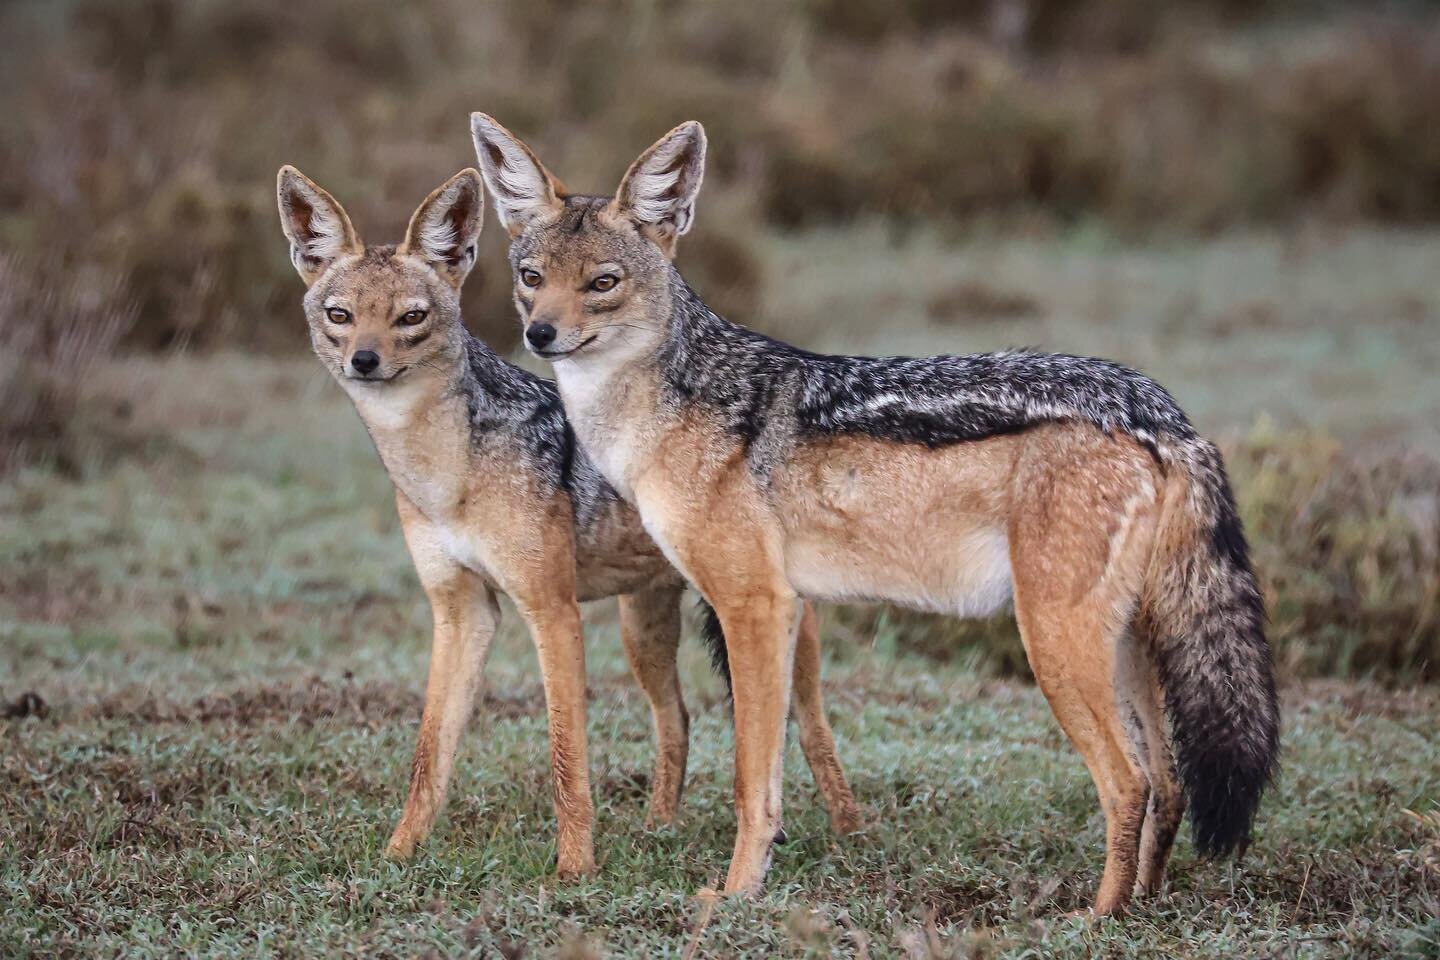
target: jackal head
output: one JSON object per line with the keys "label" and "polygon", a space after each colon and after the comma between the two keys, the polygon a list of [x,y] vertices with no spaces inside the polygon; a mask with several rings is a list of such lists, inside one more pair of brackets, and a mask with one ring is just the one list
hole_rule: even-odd
{"label": "jackal head", "polygon": [[476,112],[472,117],[472,132],[483,175],[500,219],[510,233],[515,302],[520,313],[528,349],[554,363],[577,356],[634,355],[659,341],[669,317],[671,264],[678,238],[690,229],[703,174],[706,138],[699,122],[681,124],[643,153],[629,168],[613,198],[568,194],[528,147],[489,116]]}
{"label": "jackal head", "polygon": [[413,215],[401,245],[365,247],[338,200],[288,164],[278,173],[278,200],[282,226],[290,245],[291,260],[309,288],[303,302],[314,350],[343,386],[376,389],[420,367],[445,368],[441,360],[462,348],[459,293],[476,259],[476,244],[482,224],[483,192],[477,170],[462,170],[429,195]]}

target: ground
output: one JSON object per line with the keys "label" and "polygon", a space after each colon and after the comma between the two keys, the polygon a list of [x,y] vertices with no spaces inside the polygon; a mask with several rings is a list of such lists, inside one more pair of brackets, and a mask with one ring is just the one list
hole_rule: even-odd
{"label": "ground", "polygon": [[[651,746],[647,708],[622,663],[611,602],[587,610],[599,876],[564,886],[553,880],[554,830],[539,679],[528,640],[510,616],[488,667],[488,692],[465,739],[448,813],[414,864],[392,865],[379,855],[402,802],[427,658],[429,614],[406,557],[385,476],[345,398],[303,352],[297,304],[296,357],[129,358],[100,366],[88,389],[111,410],[79,465],[24,469],[0,480],[0,721],[0,955],[510,955],[1116,956],[1440,956],[1440,692],[1286,678],[1283,771],[1262,812],[1254,845],[1237,865],[1200,862],[1182,839],[1166,896],[1117,921],[1065,917],[1088,901],[1099,878],[1104,830],[1089,780],[1036,691],[1023,679],[995,680],[970,660],[941,662],[828,620],[826,688],[840,752],[871,825],[859,836],[834,838],[794,743],[787,754],[787,834],[761,898],[709,907],[694,894],[722,878],[732,838],[730,721],[699,643],[687,639],[681,664],[693,719],[689,784],[679,824],[651,832],[643,827]],[[770,240],[768,320],[813,346],[915,353],[1022,342],[1119,356],[1157,373],[1212,432],[1248,428],[1260,410],[1282,425],[1305,417],[1342,436],[1433,438],[1435,404],[1434,297],[1417,262],[1437,249],[1434,238],[1372,233],[1291,251],[1286,241],[1245,237],[1177,254],[1015,242],[943,259],[934,237],[890,249],[878,234],[851,248],[830,237]],[[894,332],[863,319],[881,306],[897,311]],[[1373,336],[1353,342],[1355,318],[1370,317]]]}

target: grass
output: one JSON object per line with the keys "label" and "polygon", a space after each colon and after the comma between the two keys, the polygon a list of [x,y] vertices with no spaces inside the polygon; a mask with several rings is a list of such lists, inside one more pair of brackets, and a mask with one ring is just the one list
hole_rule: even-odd
{"label": "grass", "polygon": [[[700,696],[685,816],[677,827],[649,833],[641,826],[650,749],[646,711],[617,664],[613,632],[601,629],[591,640],[597,664],[591,718],[602,872],[591,882],[556,887],[543,714],[523,640],[512,637],[498,652],[491,685],[508,692],[482,709],[465,747],[450,813],[416,864],[397,867],[379,856],[398,809],[418,710],[416,687],[372,674],[378,659],[331,650],[311,665],[315,680],[280,680],[261,660],[239,663],[224,685],[234,711],[129,690],[56,704],[49,718],[8,722],[1,815],[10,850],[0,875],[7,906],[0,938],[6,956],[144,954],[417,955],[433,949],[449,955],[545,955],[580,935],[609,955],[677,955],[695,938],[703,955],[849,955],[904,956],[934,939],[941,955],[1073,956],[1426,955],[1440,946],[1435,914],[1440,832],[1434,805],[1440,785],[1435,697],[1320,687],[1288,691],[1286,778],[1269,800],[1256,845],[1239,868],[1197,862],[1182,842],[1166,899],[1142,906],[1124,922],[1064,919],[1093,892],[1103,831],[1087,777],[1033,690],[898,664],[831,670],[832,709],[847,766],[873,824],[864,835],[835,840],[793,749],[788,763],[790,843],[778,852],[764,896],[751,903],[721,903],[703,931],[696,928],[704,906],[690,895],[722,875],[730,834],[727,718],[712,697]],[[401,675],[417,673],[423,650],[407,638],[391,658]]]}
{"label": "grass", "polygon": [[[681,956],[693,943],[696,956],[1437,956],[1440,938],[1440,691],[1302,678],[1307,660],[1286,661],[1284,775],[1265,805],[1255,844],[1238,866],[1200,862],[1182,839],[1167,896],[1118,923],[1065,918],[1094,894],[1104,829],[1087,775],[1024,676],[998,680],[984,655],[927,656],[910,621],[827,612],[827,692],[842,757],[872,824],[858,837],[834,839],[796,748],[787,755],[787,833],[761,898],[706,907],[696,892],[721,880],[732,840],[731,741],[721,690],[696,642],[683,645],[682,672],[694,720],[689,784],[680,824],[650,833],[643,828],[651,748],[647,709],[622,664],[612,603],[588,609],[592,754],[601,874],[587,883],[557,886],[542,696],[530,643],[509,616],[490,662],[487,696],[464,743],[449,811],[416,864],[393,866],[379,855],[402,801],[426,664],[429,615],[405,553],[385,476],[346,400],[309,358],[274,360],[237,353],[99,363],[84,384],[78,410],[106,425],[75,467],[29,466],[0,481],[0,715],[0,887],[0,956],[233,955]],[[1318,627],[1349,622],[1324,610],[1382,601],[1409,556],[1404,590],[1425,590],[1423,521],[1395,533],[1400,515],[1354,502],[1348,527],[1324,511],[1380,484],[1293,473],[1270,439],[1239,417],[1230,369],[1201,381],[1214,318],[1251,299],[1270,303],[1272,321],[1237,322],[1228,341],[1239,364],[1270,335],[1334,337],[1366,306],[1410,295],[1408,258],[1434,247],[1430,236],[1359,234],[1300,257],[1287,279],[1266,279],[1264,237],[1152,253],[1022,241],[952,250],[921,234],[897,248],[862,233],[854,247],[825,236],[768,240],[768,303],[791,313],[782,333],[813,345],[868,350],[962,350],[1020,338],[1152,362],[1209,431],[1250,434],[1256,460],[1237,463],[1264,564],[1292,573],[1277,628],[1299,645],[1338,642]],[[1295,405],[1349,446],[1365,446],[1352,424],[1368,419],[1424,447],[1429,414],[1380,385],[1403,375],[1370,348],[1273,368]],[[1327,405],[1311,373],[1323,365],[1373,376],[1346,404]],[[1373,335],[1416,364],[1427,348],[1402,321],[1378,320]],[[1192,294],[1206,298],[1169,327],[1154,305]],[[1378,271],[1365,282],[1324,288],[1329,269]],[[1307,546],[1319,530],[1328,550],[1361,543],[1353,564]],[[862,326],[882,303],[893,312],[895,331]],[[1405,503],[1425,503],[1433,488],[1396,487]],[[1434,321],[1434,302],[1421,299],[1417,324]],[[998,633],[978,627],[980,652]]]}

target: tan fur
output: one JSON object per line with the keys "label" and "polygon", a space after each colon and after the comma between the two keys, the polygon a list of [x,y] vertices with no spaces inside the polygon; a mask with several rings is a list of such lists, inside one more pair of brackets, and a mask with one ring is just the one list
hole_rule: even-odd
{"label": "tan fur", "polygon": [[[1094,909],[1105,914],[1122,910],[1133,893],[1158,890],[1182,809],[1152,653],[1135,639],[1144,617],[1159,609],[1170,623],[1194,623],[1218,595],[1243,612],[1258,605],[1243,555],[1226,561],[1225,571],[1193,569],[1215,507],[1196,498],[1229,498],[1220,469],[1193,475],[1125,433],[1042,412],[1016,432],[926,446],[925,434],[829,430],[797,415],[808,380],[790,375],[809,359],[744,337],[707,312],[670,265],[676,239],[691,226],[706,144],[698,124],[681,124],[640,156],[611,200],[551,191],[554,180],[529,150],[489,116],[474,114],[471,127],[492,193],[526,182],[536,187],[506,194],[524,229],[514,230],[515,299],[534,352],[553,363],[562,399],[579,441],[613,486],[638,507],[645,527],[672,563],[707,597],[723,622],[734,685],[738,832],[725,889],[743,894],[760,888],[781,816],[780,755],[792,681],[813,661],[800,600],[883,601],[958,615],[988,614],[1011,601],[1037,682],[1092,775],[1106,819],[1106,862]],[[1259,707],[1273,701],[1267,663],[1246,643]],[[749,373],[758,379],[753,393],[723,380]],[[712,336],[719,363],[700,362]],[[1253,748],[1263,769],[1274,747]]]}
{"label": "tan fur", "polygon": [[[464,230],[442,230],[452,212],[444,204],[468,186],[463,172],[430,195],[413,217],[406,241],[393,255],[364,248],[335,199],[289,167],[280,176],[281,208],[293,246],[303,247],[312,216],[346,231],[341,240],[316,246],[336,255],[323,269],[297,254],[297,266],[311,287],[312,337],[317,352],[351,397],[395,486],[399,518],[421,582],[431,603],[434,631],[430,673],[405,808],[386,848],[389,856],[408,859],[429,834],[446,798],[460,736],[470,715],[489,647],[499,621],[498,594],[509,595],[535,641],[547,703],[558,834],[558,872],[565,877],[593,872],[593,808],[589,784],[585,720],[585,661],[578,601],[620,595],[622,638],[632,670],[650,701],[657,745],[649,821],[666,824],[675,818],[685,776],[688,722],[675,663],[683,580],[644,531],[635,508],[618,501],[578,534],[569,499],[524,467],[524,453],[502,434],[473,436],[466,401],[449,387],[461,344],[458,324],[446,331],[433,318],[414,330],[396,325],[396,317],[418,306],[434,311],[454,309],[444,290],[458,290],[466,271]],[[837,829],[854,829],[860,820],[824,717],[818,666],[818,641],[811,637],[812,654],[796,677],[802,743]],[[359,348],[379,352],[381,382],[349,376],[348,360]],[[322,312],[330,305],[343,305],[351,320],[339,326],[325,322]],[[415,330],[430,332],[420,343],[411,343]]]}
{"label": "tan fur", "polygon": [[[937,451],[850,438],[802,447],[764,493],[755,487],[741,457],[716,460],[725,442],[718,432],[681,418],[659,433],[646,459],[629,470],[651,534],[675,552],[672,558],[716,606],[726,629],[735,684],[739,831],[726,889],[744,891],[758,888],[781,813],[776,776],[780,725],[789,701],[781,683],[794,643],[791,614],[797,594],[826,599],[899,601],[922,609],[969,614],[991,612],[1011,597],[1037,683],[1093,776],[1107,820],[1107,859],[1095,910],[1106,913],[1121,911],[1135,888],[1157,890],[1182,809],[1148,656],[1136,650],[1126,632],[1153,546],[1163,480],[1151,457],[1132,440],[1107,437],[1085,425],[1059,425]],[[1140,868],[1142,828],[1152,793],[1154,817]],[[1125,670],[1144,680],[1128,685],[1120,681]]]}

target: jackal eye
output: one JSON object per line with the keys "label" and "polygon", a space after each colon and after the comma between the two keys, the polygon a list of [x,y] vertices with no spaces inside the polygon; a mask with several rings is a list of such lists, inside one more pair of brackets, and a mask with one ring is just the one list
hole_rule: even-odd
{"label": "jackal eye", "polygon": [[408,311],[401,316],[398,321],[399,325],[406,326],[414,326],[419,324],[425,320],[427,316],[427,311],[418,309]]}
{"label": "jackal eye", "polygon": [[541,281],[541,275],[537,271],[528,268],[520,269],[520,278],[523,284],[528,287],[538,287]]}
{"label": "jackal eye", "polygon": [[606,292],[615,288],[621,280],[613,274],[606,274],[598,277],[591,282],[590,289],[597,292]]}
{"label": "jackal eye", "polygon": [[332,307],[326,309],[327,318],[333,323],[339,325],[349,324],[352,318],[350,313],[342,308]]}

